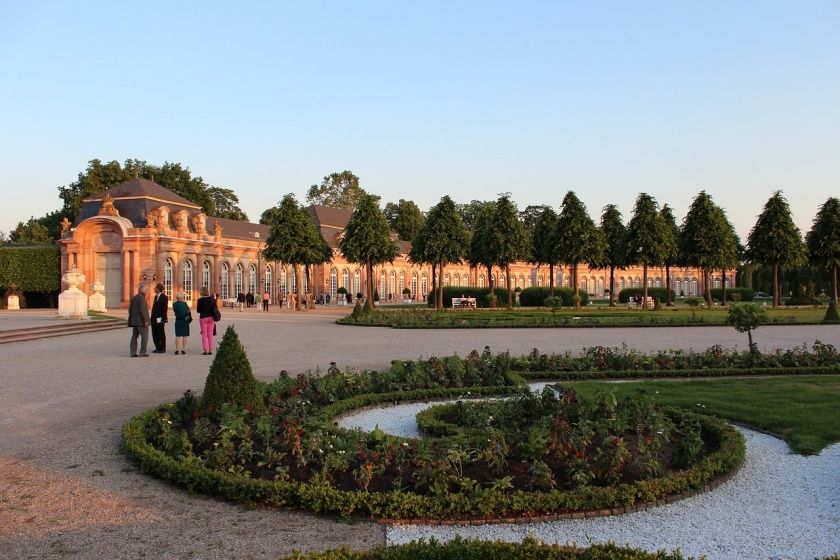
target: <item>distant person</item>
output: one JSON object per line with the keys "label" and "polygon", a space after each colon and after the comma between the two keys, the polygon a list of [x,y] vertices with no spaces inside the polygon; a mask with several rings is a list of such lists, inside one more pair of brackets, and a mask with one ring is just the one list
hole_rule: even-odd
{"label": "distant person", "polygon": [[330,293],[326,293],[324,296],[325,301],[326,305],[329,305],[330,303],[331,297]]}
{"label": "distant person", "polygon": [[179,346],[181,355],[185,354],[186,345],[187,339],[190,334],[190,324],[192,320],[192,316],[189,306],[185,301],[185,293],[179,292],[176,296],[176,300],[172,308],[175,321],[174,325],[175,337],[175,355],[179,354]]}
{"label": "distant person", "polygon": [[250,308],[254,306],[255,302],[255,297],[253,293],[249,290],[249,291],[246,295],[246,304],[247,308]]}
{"label": "distant person", "polygon": [[209,290],[204,286],[200,292],[202,297],[199,298],[196,304],[196,310],[199,315],[200,328],[202,339],[202,355],[208,355],[212,354],[214,340],[213,336],[215,328],[215,322],[214,315],[217,308],[214,298],[210,296]]}
{"label": "distant person", "polygon": [[237,302],[239,311],[242,312],[246,302],[246,297],[245,293],[241,292],[239,292],[237,296]]}
{"label": "distant person", "polygon": [[153,301],[151,313],[151,326],[153,343],[155,347],[154,353],[165,353],[166,349],[166,341],[165,326],[168,321],[168,298],[165,293],[163,284],[159,283],[155,285],[155,295]]}
{"label": "distant person", "polygon": [[[138,293],[130,300],[128,316],[128,326],[133,328],[130,343],[130,357],[148,357],[147,349],[148,333],[150,322],[148,303],[146,299],[146,295],[147,287],[145,283],[138,286]],[[141,339],[140,354],[137,353],[137,341],[138,335]]]}
{"label": "distant person", "polygon": [[270,298],[270,294],[268,290],[266,290],[263,294],[262,299],[263,311],[265,312],[269,311]]}

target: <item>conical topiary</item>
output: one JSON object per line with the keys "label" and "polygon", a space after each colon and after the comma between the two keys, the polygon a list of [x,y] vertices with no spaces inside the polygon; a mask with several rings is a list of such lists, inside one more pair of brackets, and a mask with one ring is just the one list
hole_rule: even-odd
{"label": "conical topiary", "polygon": [[840,315],[834,300],[831,299],[826,313],[824,317],[823,322],[840,322]]}
{"label": "conical topiary", "polygon": [[207,414],[212,414],[220,408],[222,404],[227,403],[253,411],[262,409],[262,393],[258,382],[253,375],[245,350],[238,337],[233,326],[229,326],[226,330],[208,374],[201,402],[201,410]]}

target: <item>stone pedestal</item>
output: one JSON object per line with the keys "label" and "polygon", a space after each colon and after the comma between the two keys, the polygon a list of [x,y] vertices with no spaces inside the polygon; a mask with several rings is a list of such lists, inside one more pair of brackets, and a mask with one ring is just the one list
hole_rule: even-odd
{"label": "stone pedestal", "polygon": [[103,313],[107,312],[105,304],[106,298],[102,293],[104,290],[104,285],[97,280],[91,287],[91,289],[94,293],[88,298],[89,310]]}
{"label": "stone pedestal", "polygon": [[85,281],[85,275],[79,272],[77,268],[74,268],[65,274],[62,279],[69,287],[58,296],[58,317],[68,319],[88,319],[88,297],[77,286]]}
{"label": "stone pedestal", "polygon": [[9,295],[7,299],[7,310],[20,310],[19,300],[19,296],[15,295]]}

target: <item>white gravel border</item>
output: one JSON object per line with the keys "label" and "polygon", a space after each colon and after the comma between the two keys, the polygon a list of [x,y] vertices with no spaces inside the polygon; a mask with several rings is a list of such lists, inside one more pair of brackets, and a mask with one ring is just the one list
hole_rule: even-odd
{"label": "white gravel border", "polygon": [[[709,560],[775,559],[809,559],[840,553],[840,443],[830,446],[817,456],[805,457],[791,453],[785,441],[747,429],[737,428],[744,434],[747,450],[745,463],[733,478],[718,489],[671,504],[636,513],[610,517],[513,525],[451,526],[406,525],[387,527],[386,539],[387,544],[399,544],[422,538],[445,541],[457,536],[489,540],[520,541],[530,533],[546,543],[572,543],[583,546],[593,543],[610,541],[652,551],[680,549],[686,555],[695,556],[706,555]],[[436,402],[407,404],[363,411],[343,418],[338,423],[343,427],[371,430],[377,425],[387,433],[408,437],[418,437],[415,415]]]}

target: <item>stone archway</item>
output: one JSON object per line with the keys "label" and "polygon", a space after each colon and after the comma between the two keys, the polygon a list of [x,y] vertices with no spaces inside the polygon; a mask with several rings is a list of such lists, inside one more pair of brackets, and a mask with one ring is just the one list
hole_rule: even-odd
{"label": "stone archway", "polygon": [[75,252],[75,263],[68,260],[68,269],[75,265],[86,277],[86,284],[80,287],[85,293],[89,293],[89,286],[98,280],[104,287],[105,304],[107,308],[118,308],[131,295],[124,293],[124,274],[125,265],[123,251],[123,240],[127,230],[122,218],[101,216],[85,220],[75,229],[71,240],[64,246],[64,250]]}

